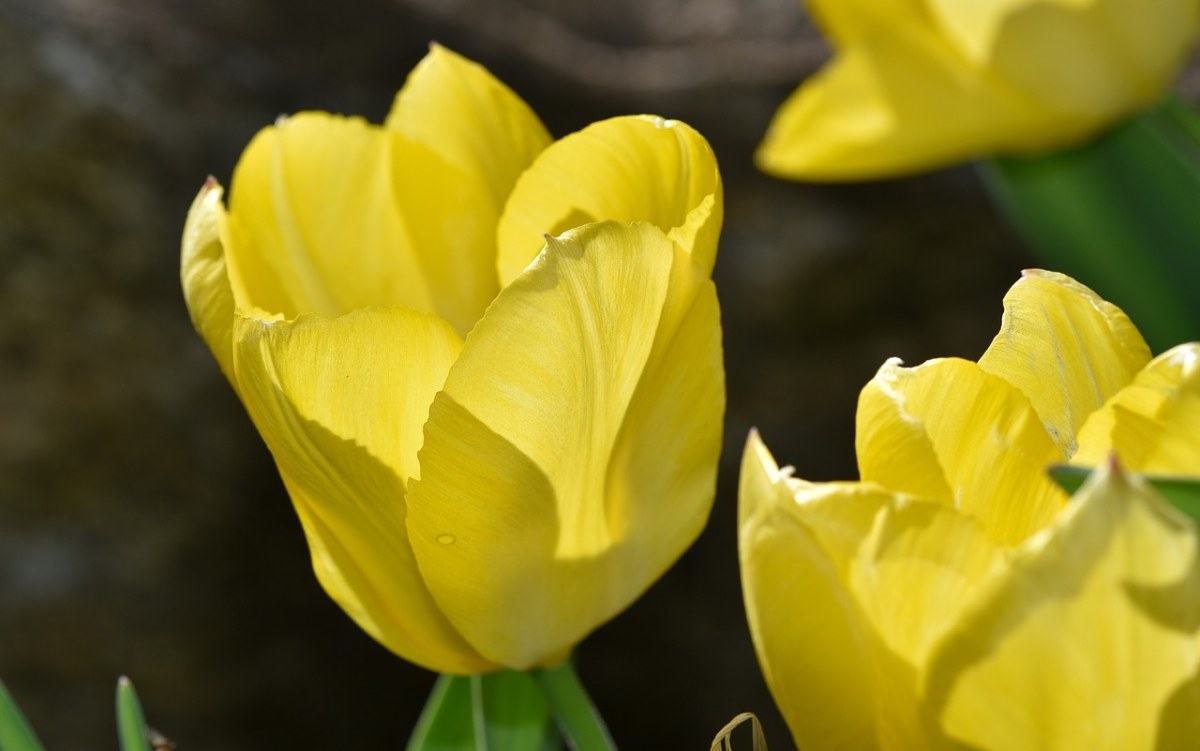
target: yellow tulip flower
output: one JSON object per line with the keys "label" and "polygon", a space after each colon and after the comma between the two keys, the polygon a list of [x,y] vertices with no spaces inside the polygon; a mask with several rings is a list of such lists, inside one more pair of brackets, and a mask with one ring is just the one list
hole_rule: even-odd
{"label": "yellow tulip flower", "polygon": [[[1008,292],[1002,329],[979,362],[940,358],[910,369],[890,360],[861,392],[856,429],[860,482],[809,483],[780,468],[755,433],[747,443],[741,472],[739,544],[748,620],[766,680],[800,748],[821,751],[837,749],[1123,750],[1193,748],[1200,703],[1200,552],[1195,525],[1136,477],[1108,465],[1113,451],[1131,467],[1157,472],[1195,474],[1200,466],[1200,344],[1182,345],[1151,361],[1145,343],[1123,313],[1066,276],[1033,270]],[[1071,500],[1046,477],[1046,466],[1063,460],[1101,467]]]}
{"label": "yellow tulip flower", "polygon": [[702,529],[712,503],[725,400],[719,307],[710,276],[722,217],[722,183],[707,141],[686,125],[649,116],[608,119],[554,143],[528,106],[480,67],[436,45],[409,77],[383,127],[324,113],[300,113],[258,133],[234,171],[228,207],[211,179],[193,203],[183,236],[182,281],[193,320],[270,448],[307,536],[316,574],[327,592],[364,630],[396,654],[435,671],[460,674],[555,665],[590,631],[625,608],[671,565]]}
{"label": "yellow tulip flower", "polygon": [[809,180],[855,180],[903,175],[994,154],[1027,154],[1059,149],[1084,141],[1121,118],[1156,103],[1188,57],[1200,25],[1200,7],[1191,0],[808,0],[809,11],[836,49],[833,59],[793,94],[776,115],[756,156],[760,168],[778,176]]}

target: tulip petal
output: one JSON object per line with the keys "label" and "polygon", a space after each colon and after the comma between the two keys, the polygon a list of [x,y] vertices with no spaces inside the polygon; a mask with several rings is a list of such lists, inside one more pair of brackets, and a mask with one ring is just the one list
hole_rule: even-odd
{"label": "tulip petal", "polygon": [[436,44],[418,65],[397,96],[386,125],[394,134],[394,169],[396,200],[431,291],[436,310],[465,336],[498,292],[496,265],[496,227],[503,207],[516,181],[552,139],[531,109],[486,69]]}
{"label": "tulip petal", "polygon": [[1053,526],[1019,550],[1008,569],[981,585],[976,598],[937,650],[931,664],[926,694],[932,711],[948,734],[972,746],[1000,751],[1036,748],[1051,751],[1156,748],[1156,734],[1174,738],[1175,723],[1188,721],[1184,713],[1170,711],[1168,699],[1188,690],[1200,666],[1200,564],[1195,527],[1139,480],[1103,467],[1081,490]]}
{"label": "tulip petal", "polygon": [[743,590],[748,621],[764,677],[800,748],[843,749],[873,748],[876,744],[879,720],[875,708],[883,679],[874,670],[871,633],[856,601],[844,583],[839,570],[854,549],[855,534],[866,534],[876,508],[886,502],[884,493],[870,486],[847,483],[830,484],[830,493],[842,492],[848,550],[829,552],[812,529],[792,512],[797,498],[757,434],[752,434],[746,445],[739,483],[739,548]]}
{"label": "tulip petal", "polygon": [[1176,347],[1154,359],[1134,378],[1133,382],[1116,393],[1102,408],[1091,415],[1079,433],[1079,450],[1072,459],[1072,463],[1084,466],[1100,465],[1110,453],[1115,453],[1125,464],[1147,474],[1200,474],[1200,343],[1190,343]]}
{"label": "tulip petal", "polygon": [[392,175],[392,140],[388,133],[361,120],[311,112],[285,118],[258,133],[244,152],[234,174],[229,207],[231,246],[225,249],[232,287],[240,308],[286,318],[312,312],[332,316],[363,307],[399,305],[424,312],[433,311],[430,293],[394,203]]}
{"label": "tulip petal", "polygon": [[1072,278],[1053,272],[1028,269],[1004,297],[1004,312],[1001,329],[979,361],[980,368],[1009,382],[1027,396],[1053,439],[1069,459],[1077,451],[1076,433],[1090,414],[1101,407],[1106,400],[1131,381],[1150,358],[1148,346],[1124,313]]}
{"label": "tulip petal", "polygon": [[705,139],[684,123],[648,116],[627,116],[602,121],[558,141],[541,154],[516,185],[502,215],[497,232],[499,251],[497,263],[501,285],[506,285],[532,262],[544,244],[543,237],[596,221],[611,220],[626,223],[638,221],[651,222],[678,242],[706,273],[712,270],[723,213],[722,189],[715,156]]}
{"label": "tulip petal", "polygon": [[1182,0],[1148,3],[1137,0],[1037,3],[1026,0],[977,0],[967,3],[950,0],[931,0],[929,7],[946,35],[972,66],[985,67],[1049,111],[1077,121],[1076,129],[1093,129],[1107,119],[1158,99],[1169,77],[1183,64],[1193,39],[1197,16],[1195,4]]}
{"label": "tulip petal", "polygon": [[[937,359],[913,368],[902,368],[897,360],[887,362],[861,392],[856,421],[856,450],[862,480],[956,508],[980,521],[992,540],[1008,545],[1017,543],[1052,520],[1066,497],[1045,472],[1046,467],[1064,458],[1047,435],[1025,396],[1006,382],[981,370],[975,363],[957,359]],[[941,487],[934,478],[944,478]]]}
{"label": "tulip petal", "polygon": [[906,25],[883,37],[846,47],[795,92],[777,112],[755,157],[760,169],[779,176],[817,180],[852,180],[902,175],[958,162],[1005,148],[1014,135],[1037,129],[1037,119],[1027,104],[994,87],[962,65],[962,61],[930,30]]}
{"label": "tulip petal", "polygon": [[490,201],[490,207],[497,217],[517,179],[551,142],[551,137],[536,115],[521,98],[483,67],[435,43],[429,53],[414,69],[396,97],[385,125],[411,142],[425,146],[470,178],[478,181]]}
{"label": "tulip petal", "polygon": [[900,497],[870,483],[805,483],[780,472],[757,436],[752,433],[743,461],[740,494],[740,546],[744,591],[751,630],[767,680],[801,748],[913,748],[923,746],[916,677],[929,645],[953,622],[966,597],[1001,557],[975,522],[940,505]]}
{"label": "tulip petal", "polygon": [[186,302],[192,322],[212,352],[226,378],[236,387],[233,368],[232,331],[235,305],[226,267],[222,237],[225,220],[222,187],[210,178],[201,189],[190,208],[183,233],[181,259],[181,280]]}
{"label": "tulip petal", "polygon": [[410,485],[408,527],[415,554],[437,602],[471,643],[488,658],[515,669],[554,664],[585,635],[629,604],[678,556],[703,525],[713,494],[713,468],[719,445],[723,377],[716,300],[711,284],[663,232],[646,223],[624,227],[607,221],[570,232],[550,243],[541,257],[501,293],[472,332],[432,408],[420,456],[422,477]]}
{"label": "tulip petal", "polygon": [[368,633],[405,659],[442,672],[478,672],[496,667],[468,646],[438,609],[420,576],[405,529],[405,481],[418,473],[416,453],[422,439],[422,425],[435,392],[440,388],[461,345],[456,333],[440,319],[403,309],[366,309],[332,320],[308,315],[293,322],[269,322],[239,317],[235,324],[235,370],[243,402],[272,453],[306,530],[317,576],[331,597]]}

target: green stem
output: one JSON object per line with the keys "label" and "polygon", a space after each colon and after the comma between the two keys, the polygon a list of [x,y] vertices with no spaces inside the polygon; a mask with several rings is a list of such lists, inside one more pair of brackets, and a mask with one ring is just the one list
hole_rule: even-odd
{"label": "green stem", "polygon": [[616,747],[598,712],[588,696],[569,660],[558,666],[533,673],[549,703],[560,730],[570,748],[576,751],[616,751]]}

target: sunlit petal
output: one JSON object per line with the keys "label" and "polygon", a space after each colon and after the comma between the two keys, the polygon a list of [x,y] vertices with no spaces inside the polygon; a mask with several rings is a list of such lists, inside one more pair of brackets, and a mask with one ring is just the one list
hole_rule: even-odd
{"label": "sunlit petal", "polygon": [[898,175],[950,164],[1006,147],[1005,132],[1021,129],[1036,115],[1025,102],[993,88],[985,79],[966,69],[941,39],[922,28],[901,27],[886,35],[840,50],[832,61],[810,78],[780,107],[755,157],[760,168],[772,174],[797,176],[813,180],[850,180]]}
{"label": "sunlit petal", "polygon": [[394,136],[394,187],[398,206],[433,298],[434,308],[465,336],[499,290],[496,271],[496,224],[515,182],[552,139],[531,109],[485,68],[435,44],[417,67],[397,96],[386,124]]}
{"label": "sunlit petal", "polygon": [[984,584],[966,614],[938,648],[928,678],[928,701],[948,733],[974,747],[1015,751],[1033,748],[1070,751],[1172,747],[1155,744],[1162,718],[1170,697],[1193,681],[1200,664],[1200,564],[1195,527],[1137,479],[1102,469],[1046,533],[1030,540],[1018,553],[1007,571]]}
{"label": "sunlit petal", "polygon": [[1154,359],[1136,376],[1132,383],[1119,391],[1099,410],[1091,415],[1079,433],[1080,447],[1071,462],[1084,466],[1096,466],[1104,462],[1110,453],[1115,452],[1122,462],[1142,472],[1172,475],[1183,474],[1200,475],[1200,344],[1190,343],[1173,348]]}
{"label": "sunlit petal", "polygon": [[362,307],[399,305],[426,312],[433,311],[430,293],[394,203],[392,169],[392,138],[382,130],[362,120],[312,112],[295,115],[261,131],[248,146],[235,170],[229,203],[231,244],[226,251],[234,294],[241,308],[289,318],[312,312],[331,316]]}
{"label": "sunlit petal", "polygon": [[1065,458],[1047,435],[1025,396],[999,378],[982,371],[975,363],[956,359],[938,359],[910,369],[889,360],[863,390],[857,414],[856,445],[861,478],[894,490],[946,504],[979,520],[992,540],[1012,545],[1050,522],[1066,498],[1044,472],[1046,467]]}
{"label": "sunlit petal", "polygon": [[1160,96],[1164,71],[1176,69],[1182,64],[1194,33],[1198,12],[1195,4],[1186,0],[1095,0],[1059,2],[1031,2],[1027,0],[976,0],[966,3],[953,0],[931,0],[929,7],[946,36],[972,65],[987,69],[1011,87],[1036,100],[1040,106],[1063,117],[1079,118],[1082,128],[1094,128],[1105,119],[1142,104],[1150,104]]}
{"label": "sunlit petal", "polygon": [[710,271],[715,259],[717,238],[723,217],[722,188],[714,154],[705,139],[684,123],[649,116],[618,117],[594,124],[559,141],[543,152],[517,183],[502,216],[498,230],[499,255],[497,265],[502,286],[517,277],[538,254],[546,234],[555,235],[575,227],[602,220],[651,222],[678,242],[704,272]]}
{"label": "sunlit petal", "polygon": [[1054,272],[1028,270],[1005,296],[1002,328],[979,361],[979,367],[1010,382],[1027,396],[1053,439],[1068,458],[1078,449],[1076,434],[1087,417],[1130,381],[1150,359],[1149,349],[1139,333],[1122,311],[1073,279]]}
{"label": "sunlit petal", "polygon": [[752,433],[743,456],[739,495],[739,546],[743,592],[751,633],[766,681],[799,747],[829,749],[862,749],[876,747],[879,719],[875,710],[881,688],[874,666],[874,638],[840,572],[871,522],[877,508],[890,499],[884,491],[846,482],[830,489],[831,494],[843,489],[847,498],[843,538],[849,538],[849,550],[830,550],[791,509],[797,502],[793,492],[758,436]]}
{"label": "sunlit petal", "polygon": [[[606,221],[553,239],[537,262],[501,292],[468,339],[432,409],[420,455],[422,477],[410,487],[408,529],[420,566],[439,605],[483,655],[509,666],[526,667],[560,660],[572,645],[638,596],[693,539],[708,514],[721,413],[719,340],[715,330],[693,332],[694,325],[716,326],[715,298],[704,275],[675,266],[690,261],[662,231],[646,223],[626,227]],[[624,425],[657,417],[680,422],[658,425],[652,456],[634,457],[649,437],[627,435]],[[652,459],[657,462],[653,484],[638,484]],[[672,514],[661,513],[662,490],[671,490]],[[700,415],[689,415],[684,405],[690,397],[710,400],[689,405]],[[637,549],[654,537],[659,550]],[[661,521],[662,527],[644,530],[647,521]],[[660,393],[675,386],[681,394]]]}

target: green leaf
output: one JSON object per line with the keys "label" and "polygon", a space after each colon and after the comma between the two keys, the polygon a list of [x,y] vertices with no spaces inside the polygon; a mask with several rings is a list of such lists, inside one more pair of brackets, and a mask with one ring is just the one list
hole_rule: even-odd
{"label": "green leaf", "polygon": [[121,751],[153,751],[147,738],[146,725],[142,708],[131,681],[123,675],[118,681],[116,696],[116,718]]}
{"label": "green leaf", "polygon": [[471,676],[440,676],[421,715],[407,746],[408,751],[554,751],[562,746],[551,718],[549,705],[538,684],[528,673],[501,671],[491,674]]}
{"label": "green leaf", "polygon": [[1072,275],[1124,309],[1156,352],[1179,343],[1200,339],[1200,189],[1200,118],[1185,105],[1171,98],[1162,105],[1125,122],[1086,145],[1040,157],[1026,158],[994,158],[982,164],[982,173],[991,195],[1049,268]]}
{"label": "green leaf", "polygon": [[616,747],[599,713],[590,700],[569,660],[559,666],[534,672],[549,702],[558,725],[570,748],[576,751],[615,751]]}
{"label": "green leaf", "polygon": [[467,676],[439,675],[406,747],[407,751],[473,751],[477,749],[472,705],[471,678]]}
{"label": "green leaf", "polygon": [[0,751],[45,751],[25,718],[15,703],[2,682],[0,682]]}
{"label": "green leaf", "polygon": [[[1192,477],[1153,475],[1144,475],[1144,479],[1152,486],[1170,503],[1200,524],[1200,478]],[[1059,464],[1051,467],[1048,471],[1051,477],[1066,491],[1073,494],[1080,488],[1091,472],[1090,468]]]}

